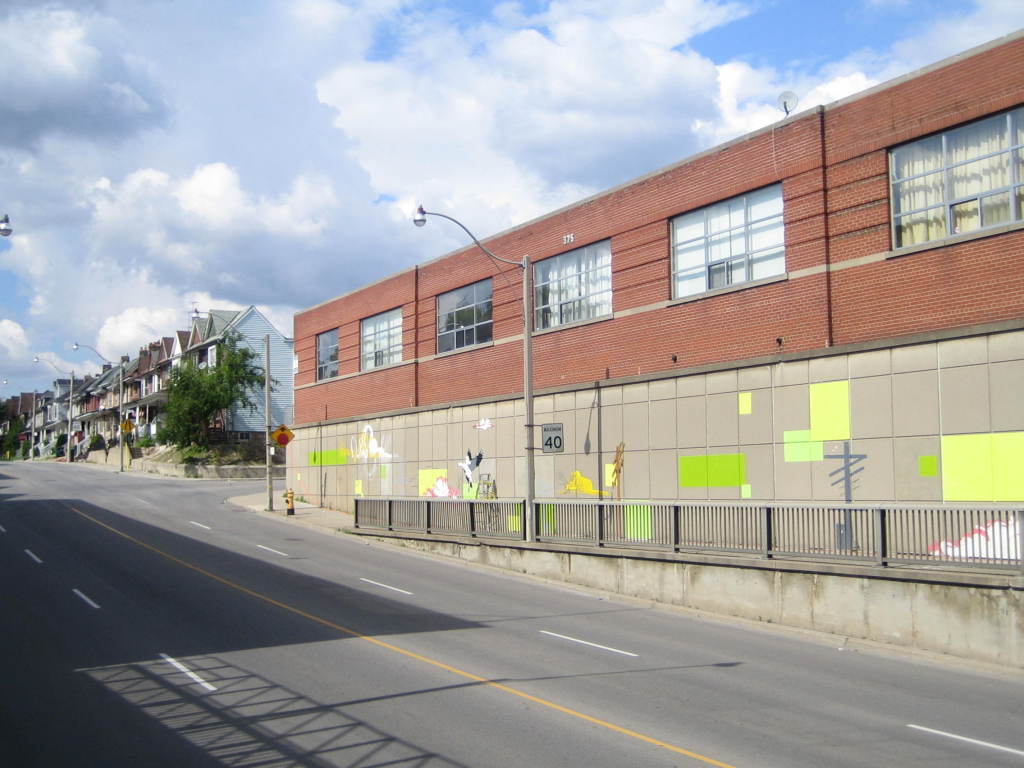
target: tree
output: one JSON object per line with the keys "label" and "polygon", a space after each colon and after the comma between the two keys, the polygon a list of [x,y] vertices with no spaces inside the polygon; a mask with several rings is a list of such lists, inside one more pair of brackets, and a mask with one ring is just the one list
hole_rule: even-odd
{"label": "tree", "polygon": [[18,437],[25,427],[25,423],[18,415],[10,421],[8,430],[0,439],[0,457],[5,458],[14,456],[21,451],[21,446]]}
{"label": "tree", "polygon": [[169,380],[165,426],[167,439],[180,448],[192,445],[206,447],[210,444],[209,433],[211,422],[216,415],[236,405],[253,408],[252,392],[263,383],[264,369],[255,363],[256,353],[247,347],[240,347],[238,335],[230,335],[219,345],[216,366],[201,369],[190,359],[172,370]]}

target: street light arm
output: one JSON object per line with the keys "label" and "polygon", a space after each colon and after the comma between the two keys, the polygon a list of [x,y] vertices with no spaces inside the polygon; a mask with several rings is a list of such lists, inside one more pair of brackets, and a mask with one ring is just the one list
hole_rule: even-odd
{"label": "street light arm", "polygon": [[33,362],[45,362],[49,364],[56,371],[60,374],[74,376],[74,371],[69,373],[59,368],[51,361],[45,358],[42,358],[37,355],[33,357]]}
{"label": "street light arm", "polygon": [[525,268],[526,262],[526,257],[521,261],[516,261],[497,256],[484,246],[467,227],[458,220],[452,217],[442,213],[426,211],[423,206],[419,206],[414,221],[418,226],[422,226],[425,221],[424,217],[428,215],[440,217],[448,220],[454,223],[462,229],[473,241],[476,245],[490,257],[497,261]]}
{"label": "street light arm", "polygon": [[95,348],[89,345],[85,344],[81,344],[77,342],[73,342],[72,347],[73,350],[76,351],[81,347],[85,347],[93,352],[102,360],[106,363],[113,365],[112,361],[108,359],[104,356]]}

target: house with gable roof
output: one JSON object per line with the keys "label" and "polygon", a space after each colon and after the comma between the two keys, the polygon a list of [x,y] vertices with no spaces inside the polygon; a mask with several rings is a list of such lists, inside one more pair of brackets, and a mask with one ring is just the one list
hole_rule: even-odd
{"label": "house with gable roof", "polygon": [[[191,359],[200,367],[215,366],[220,345],[231,335],[237,335],[239,345],[249,348],[255,355],[254,364],[259,367],[264,367],[265,336],[270,338],[270,372],[272,379],[270,421],[272,425],[290,424],[293,417],[293,386],[292,379],[294,340],[280,332],[254,305],[241,310],[222,310],[212,309],[204,315],[196,311],[182,356]],[[254,405],[251,409],[237,404],[227,412],[218,426],[230,437],[242,438],[256,433],[262,435],[266,426],[263,391],[260,389],[249,394]]]}

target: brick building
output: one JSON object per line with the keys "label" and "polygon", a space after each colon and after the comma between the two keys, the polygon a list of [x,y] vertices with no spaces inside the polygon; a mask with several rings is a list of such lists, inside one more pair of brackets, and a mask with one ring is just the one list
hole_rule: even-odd
{"label": "brick building", "polygon": [[[533,343],[536,423],[563,424],[564,452],[536,454],[537,498],[712,499],[919,502],[1021,502],[1024,494],[1024,267],[1024,33],[1016,33],[838,102],[802,113],[486,239],[488,249],[513,261],[529,253],[534,290]],[[521,272],[468,247],[304,310],[295,316],[295,441],[289,448],[289,485],[309,499],[349,510],[355,495],[475,495],[481,478],[492,481],[500,498],[525,494]],[[483,454],[478,466],[459,467],[467,455]]]}

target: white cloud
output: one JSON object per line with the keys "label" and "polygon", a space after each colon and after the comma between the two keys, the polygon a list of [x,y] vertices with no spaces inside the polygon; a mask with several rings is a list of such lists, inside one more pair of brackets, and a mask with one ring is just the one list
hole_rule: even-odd
{"label": "white cloud", "polygon": [[24,328],[16,322],[5,318],[0,321],[0,347],[9,359],[25,358],[29,356],[29,343]]}

